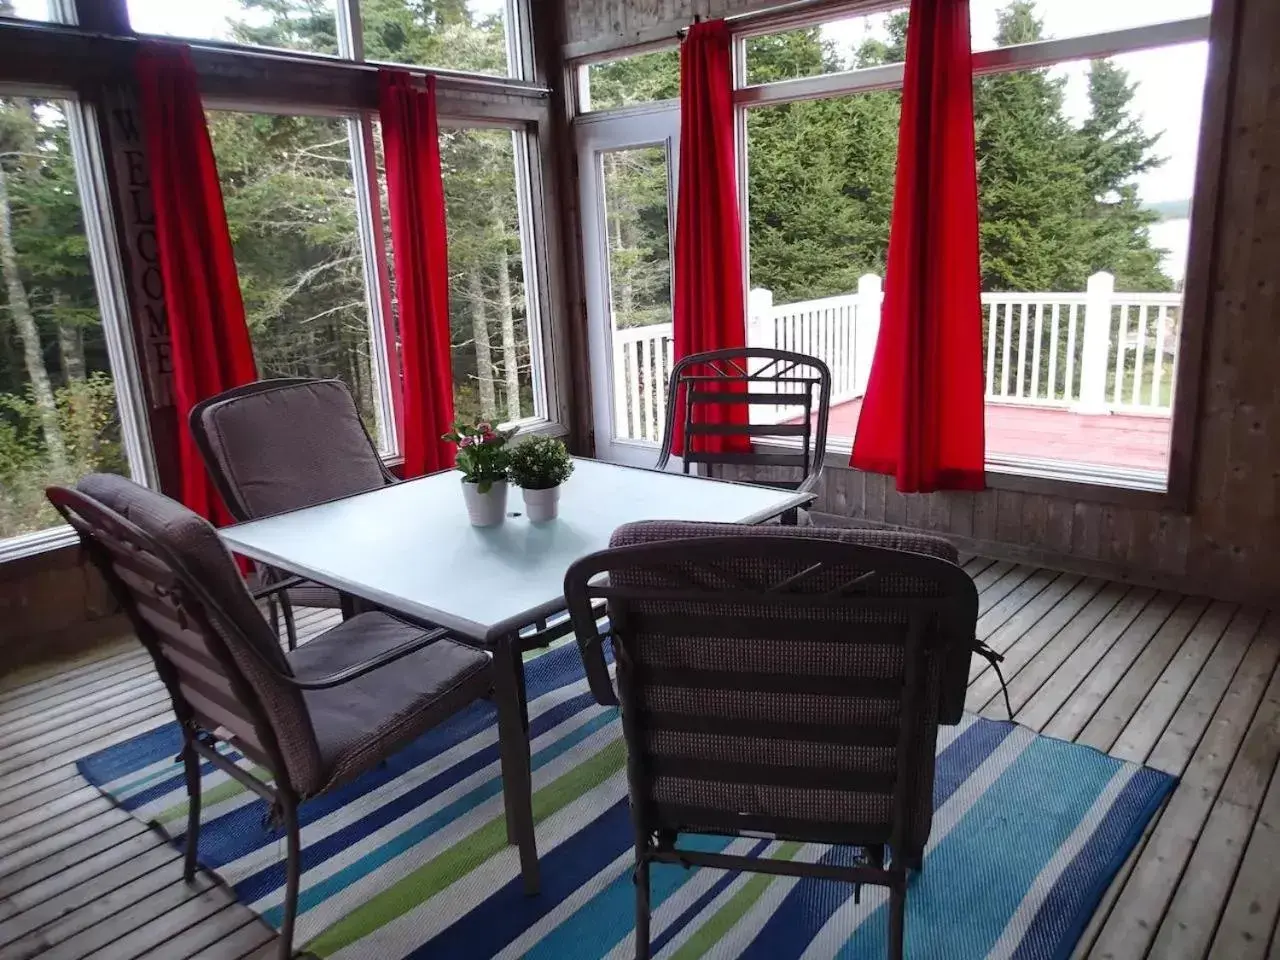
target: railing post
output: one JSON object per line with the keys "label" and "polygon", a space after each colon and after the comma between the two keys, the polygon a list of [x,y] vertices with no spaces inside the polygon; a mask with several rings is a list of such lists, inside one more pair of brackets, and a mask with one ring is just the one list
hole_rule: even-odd
{"label": "railing post", "polygon": [[773,303],[773,293],[769,288],[753,288],[748,292],[747,305],[746,345],[753,347],[775,347],[774,336],[771,326]]}
{"label": "railing post", "polygon": [[[1078,413],[1101,414],[1109,412],[1106,395],[1108,361],[1111,339],[1114,276],[1106,272],[1100,272],[1088,277],[1081,364],[1081,386],[1079,399],[1073,410]],[[1123,350],[1123,344],[1119,344],[1118,349]]]}
{"label": "railing post", "polygon": [[853,396],[858,397],[865,395],[879,330],[883,295],[881,277],[868,273],[860,277],[858,282],[856,314],[854,332],[854,369]]}

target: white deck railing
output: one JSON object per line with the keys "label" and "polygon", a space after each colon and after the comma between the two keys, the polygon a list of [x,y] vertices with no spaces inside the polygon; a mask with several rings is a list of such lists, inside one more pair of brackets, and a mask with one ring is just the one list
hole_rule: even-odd
{"label": "white deck railing", "polygon": [[[1182,308],[1180,293],[1117,293],[1110,273],[1091,276],[1085,293],[994,293],[982,294],[986,396],[988,402],[1064,408],[1083,414],[1134,413],[1169,416]],[[864,395],[879,327],[882,292],[880,277],[862,276],[857,293],[775,306],[770,290],[752,290],[749,298],[748,344],[798,351],[822,358],[833,372],[833,405]],[[673,360],[671,323],[616,330],[614,337],[614,408],[618,438],[660,443],[665,420],[665,391]]]}

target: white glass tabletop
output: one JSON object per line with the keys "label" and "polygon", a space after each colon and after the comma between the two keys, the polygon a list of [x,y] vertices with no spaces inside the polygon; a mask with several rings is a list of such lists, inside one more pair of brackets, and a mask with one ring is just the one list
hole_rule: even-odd
{"label": "white glass tabletop", "polygon": [[490,641],[563,608],[563,580],[568,567],[578,558],[607,546],[613,530],[628,522],[654,519],[758,523],[810,502],[810,494],[627,467],[577,458],[575,472],[561,490],[560,517],[547,523],[532,524],[524,517],[521,491],[511,489],[506,522],[486,529],[469,525],[457,471],[441,473],[329,503],[222,529],[221,535],[231,550],[403,613],[436,623],[473,639]]}

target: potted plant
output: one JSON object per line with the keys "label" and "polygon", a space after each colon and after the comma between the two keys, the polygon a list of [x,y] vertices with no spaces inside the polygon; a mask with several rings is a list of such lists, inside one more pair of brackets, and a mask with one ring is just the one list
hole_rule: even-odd
{"label": "potted plant", "polygon": [[573,472],[574,463],[563,443],[558,439],[542,436],[533,436],[513,448],[509,455],[508,474],[513,482],[522,488],[527,515],[530,521],[537,522],[553,519],[557,516],[560,488]]}
{"label": "potted plant", "polygon": [[472,424],[456,421],[452,430],[442,438],[457,444],[456,466],[463,473],[462,486],[464,497],[471,523],[475,526],[491,526],[503,522],[506,510],[507,486],[507,471],[510,452],[505,446],[516,431],[496,429],[490,422],[480,420]]}

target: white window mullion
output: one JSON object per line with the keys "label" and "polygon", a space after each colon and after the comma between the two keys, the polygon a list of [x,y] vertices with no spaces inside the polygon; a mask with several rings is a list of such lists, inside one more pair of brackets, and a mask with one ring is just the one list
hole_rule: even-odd
{"label": "white window mullion", "polygon": [[[536,204],[539,210],[535,211],[535,185],[543,182],[542,176],[534,176],[537,159],[531,143],[532,137],[528,129],[512,131],[515,165],[515,182],[518,213],[527,329],[529,336],[533,402],[533,417],[542,420],[562,420],[561,398],[555,394],[558,378],[548,376],[547,365],[550,360],[551,333],[546,322],[553,312],[544,304],[544,295],[547,288],[543,281],[541,266],[547,259],[536,254],[544,248],[545,233],[539,227],[544,221],[541,216],[541,203]],[[542,195],[539,190],[536,197],[541,200]]]}

